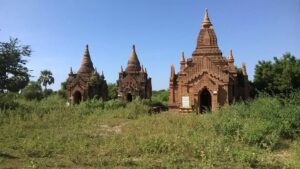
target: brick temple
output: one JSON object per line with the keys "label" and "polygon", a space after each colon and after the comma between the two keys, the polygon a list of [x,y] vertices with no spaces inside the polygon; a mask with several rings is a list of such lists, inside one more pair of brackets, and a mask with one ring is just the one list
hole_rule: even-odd
{"label": "brick temple", "polygon": [[90,98],[103,99],[104,101],[107,97],[108,93],[107,85],[103,72],[102,72],[101,76],[97,71],[93,66],[93,65],[89,51],[88,45],[87,44],[85,51],[80,68],[77,73],[73,73],[72,68],[71,69],[66,84],[66,93],[68,101],[73,104],[77,104]]}
{"label": "brick temple", "polygon": [[139,97],[142,99],[150,99],[152,94],[152,89],[151,78],[148,78],[147,69],[140,65],[140,63],[137,54],[136,55],[135,45],[133,45],[131,55],[128,61],[127,68],[126,66],[125,72],[122,67],[121,65],[121,69],[119,73],[119,80],[117,80],[118,92],[118,97],[120,100],[129,101],[129,102],[133,100],[134,98]]}
{"label": "brick temple", "polygon": [[196,48],[192,54],[192,57],[186,60],[183,52],[180,61],[180,70],[176,75],[174,65],[171,65],[171,72],[169,84],[169,105],[168,103],[169,110],[186,112],[193,110],[200,112],[215,110],[220,106],[232,103],[234,100],[247,98],[249,95],[249,89],[248,78],[245,64],[242,65],[242,70],[238,71],[234,64],[234,57],[231,49],[227,58],[223,56],[221,51],[218,46],[217,39],[213,26],[208,15],[208,11],[206,10],[203,22],[202,22],[200,31],[198,35]]}

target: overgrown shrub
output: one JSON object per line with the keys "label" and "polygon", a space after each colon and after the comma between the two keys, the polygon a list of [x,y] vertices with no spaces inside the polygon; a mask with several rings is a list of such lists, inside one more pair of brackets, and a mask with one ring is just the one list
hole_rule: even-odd
{"label": "overgrown shrub", "polygon": [[43,92],[43,97],[47,97],[54,93],[52,89],[45,89]]}
{"label": "overgrown shrub", "polygon": [[0,93],[0,109],[14,109],[18,107],[19,105],[17,101],[16,103],[17,94],[15,93]]}
{"label": "overgrown shrub", "polygon": [[80,103],[79,107],[80,109],[81,115],[86,115],[91,114],[95,112],[95,110],[103,110],[104,108],[104,102],[103,100],[95,99],[90,99],[86,101],[85,101],[81,103]]}
{"label": "overgrown shrub", "polygon": [[169,105],[168,104],[168,99],[169,95],[168,90],[160,90],[158,91],[153,91],[153,94],[151,98],[152,102],[152,103],[161,104],[165,106]]}
{"label": "overgrown shrub", "polygon": [[298,98],[300,94],[292,94],[292,98],[284,98],[289,101],[284,101],[284,105],[280,100],[280,98],[260,96],[252,101],[249,101],[245,103],[239,103],[222,109],[217,113],[215,127],[218,133],[227,136],[241,140],[251,145],[255,145],[262,148],[269,148],[274,149],[282,137],[289,138],[294,138],[300,134],[300,106],[293,101],[290,101],[294,98]]}
{"label": "overgrown shrub", "polygon": [[114,110],[120,108],[124,108],[126,105],[126,103],[122,101],[118,100],[114,100],[116,99],[112,100],[111,100],[104,102],[104,109],[107,110]]}
{"label": "overgrown shrub", "polygon": [[127,103],[127,104],[125,108],[120,108],[115,111],[119,113],[115,115],[117,116],[115,117],[124,117],[130,119],[135,119],[139,117],[140,116],[145,115],[149,113],[150,107],[149,108],[150,101],[148,100],[142,100],[138,98],[132,101],[133,102]]}
{"label": "overgrown shrub", "polygon": [[30,82],[29,85],[28,85],[21,91],[21,95],[27,100],[41,100],[43,96],[43,94],[41,86],[36,82]]}

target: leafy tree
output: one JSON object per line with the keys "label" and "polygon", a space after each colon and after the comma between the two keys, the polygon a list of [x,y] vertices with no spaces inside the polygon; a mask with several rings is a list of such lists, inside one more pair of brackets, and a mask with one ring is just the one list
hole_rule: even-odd
{"label": "leafy tree", "polygon": [[115,83],[111,83],[109,84],[108,85],[108,98],[111,99],[117,99],[118,92],[117,91],[117,85]]}
{"label": "leafy tree", "polygon": [[168,90],[159,90],[157,91],[153,91],[153,93],[151,99],[153,103],[160,103],[166,106],[167,106],[168,102],[169,93]]}
{"label": "leafy tree", "polygon": [[285,53],[281,58],[274,57],[274,62],[268,61],[259,61],[255,68],[254,83],[254,85],[258,90],[267,92],[271,94],[285,94],[290,92],[294,90],[295,89],[299,89],[300,87],[300,60],[298,59],[294,56],[289,53]]}
{"label": "leafy tree", "polygon": [[54,83],[54,78],[51,71],[47,70],[43,70],[42,72],[41,70],[40,78],[39,76],[38,83],[40,83],[43,87],[44,85],[44,90],[46,91],[47,89],[47,85],[50,85]]}
{"label": "leafy tree", "polygon": [[29,57],[31,55],[31,51],[30,46],[26,45],[23,45],[25,46],[19,44],[19,40],[16,38],[10,38],[10,42],[0,42],[0,92],[2,93],[7,90],[8,91],[16,92],[23,88],[28,84],[30,75],[29,76],[29,71],[27,67],[25,67],[27,60],[23,59],[24,55]]}
{"label": "leafy tree", "polygon": [[37,82],[31,81],[33,82],[31,82],[22,90],[21,95],[27,100],[34,100],[34,99],[38,100],[42,99],[43,95],[42,89],[39,83]]}

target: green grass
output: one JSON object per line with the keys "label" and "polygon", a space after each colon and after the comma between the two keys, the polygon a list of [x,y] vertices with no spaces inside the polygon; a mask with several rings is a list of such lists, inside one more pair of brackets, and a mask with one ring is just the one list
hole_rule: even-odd
{"label": "green grass", "polygon": [[166,112],[155,115],[148,115],[148,102],[138,100],[126,105],[117,101],[104,102],[92,100],[77,106],[66,107],[64,100],[55,95],[41,101],[25,101],[17,98],[18,107],[14,109],[0,109],[0,168],[300,168],[300,131],[300,107],[292,97],[286,100],[268,97],[261,97],[249,102],[239,103],[225,107],[216,112],[201,115]]}

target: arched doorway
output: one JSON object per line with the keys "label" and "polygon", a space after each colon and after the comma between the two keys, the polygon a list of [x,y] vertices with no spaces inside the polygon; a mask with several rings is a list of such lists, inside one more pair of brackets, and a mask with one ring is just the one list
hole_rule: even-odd
{"label": "arched doorway", "polygon": [[82,100],[82,96],[80,92],[78,91],[76,91],[73,95],[73,103],[75,104],[79,104],[81,101]]}
{"label": "arched doorway", "polygon": [[200,92],[202,93],[199,93],[199,109],[201,113],[208,111],[211,111],[212,104],[212,100],[210,92],[205,88]]}
{"label": "arched doorway", "polygon": [[128,93],[126,99],[129,103],[130,102],[132,101],[132,97],[131,93]]}

